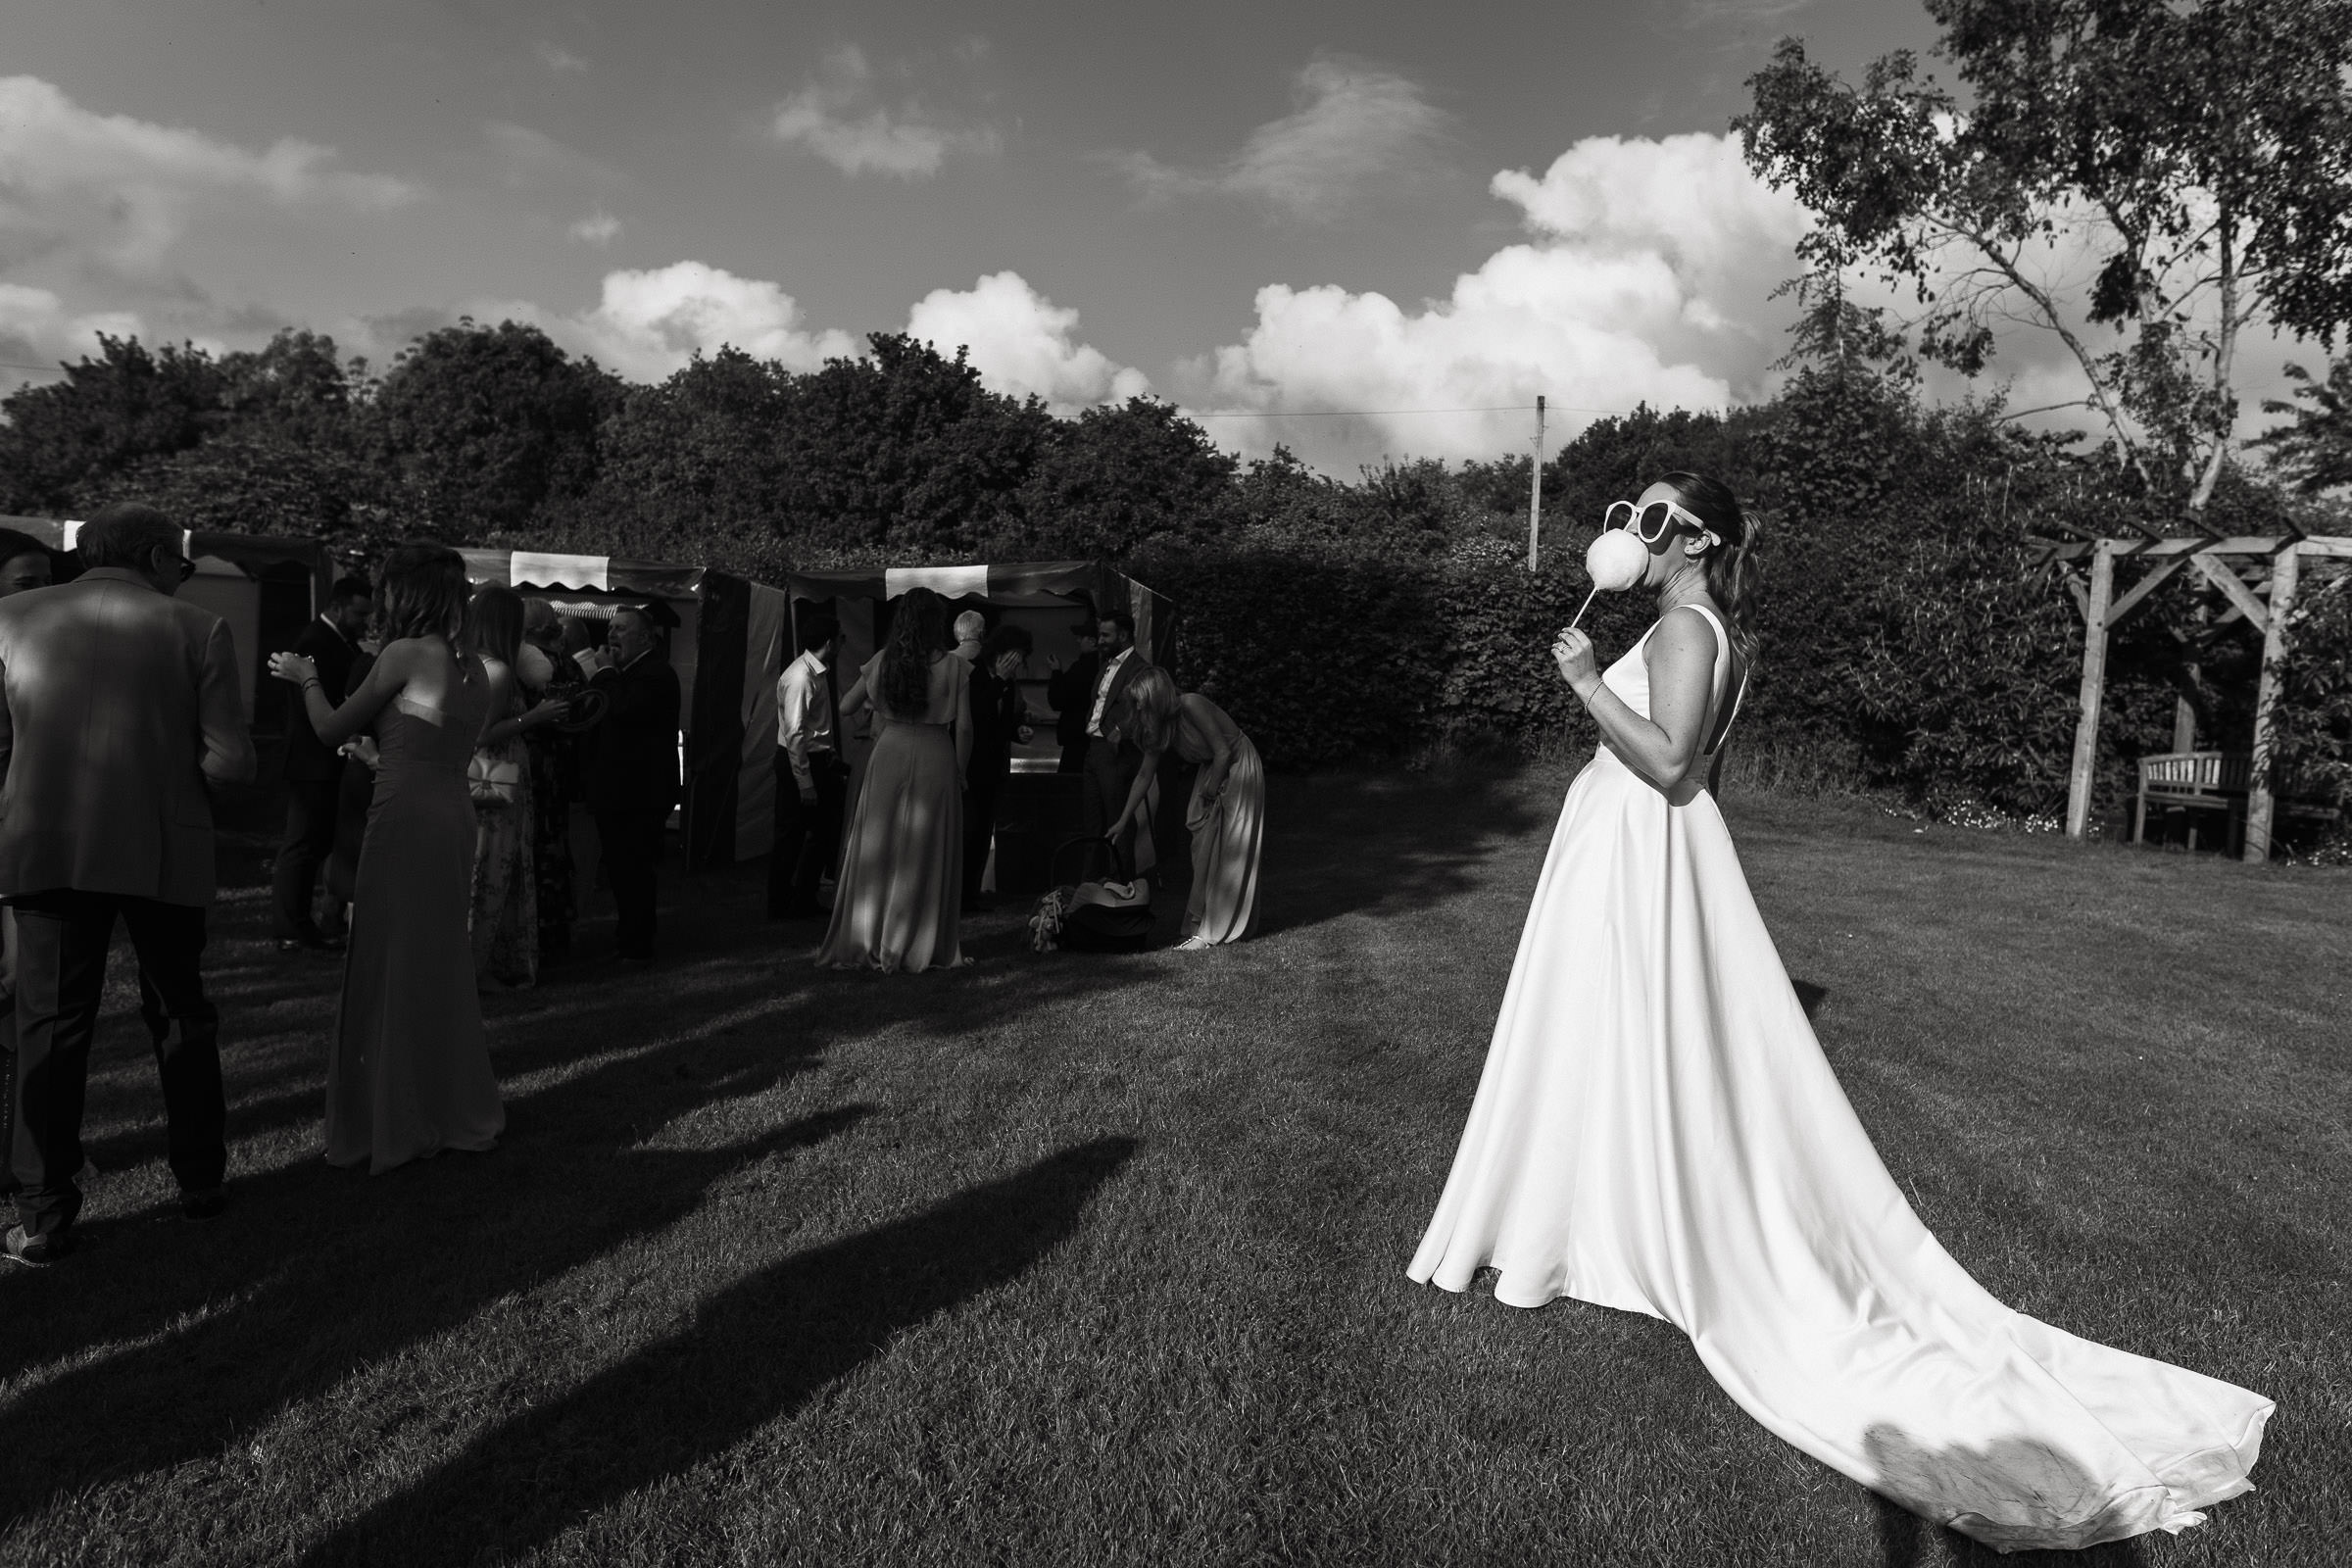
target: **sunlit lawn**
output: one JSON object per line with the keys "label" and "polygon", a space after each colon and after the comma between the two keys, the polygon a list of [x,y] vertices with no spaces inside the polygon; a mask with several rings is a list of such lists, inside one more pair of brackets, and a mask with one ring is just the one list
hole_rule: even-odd
{"label": "sunlit lawn", "polygon": [[[160,1110],[121,955],[89,1117],[96,1186],[82,1253],[46,1273],[0,1276],[0,1562],[17,1563],[1381,1563],[1864,1564],[1985,1560],[1772,1439],[1729,1402],[1665,1324],[1567,1302],[1531,1314],[1409,1285],[1402,1272],[1451,1155],[1565,775],[1543,771],[1274,781],[1265,939],[1231,951],[1109,959],[1027,955],[1009,910],[976,928],[977,968],[949,976],[819,975],[805,960],[816,933],[760,922],[758,868],[666,884],[664,966],[609,978],[592,964],[488,1005],[512,1120],[505,1147],[370,1178],[322,1165],[317,1124],[336,971],[269,949],[258,869],[246,862],[218,919],[211,970],[228,1021],[235,1207],[211,1226],[178,1221],[162,1165]],[[2253,1493],[2202,1530],[2087,1555],[2100,1563],[2293,1565],[2352,1559],[2352,878],[1910,824],[1865,804],[1734,797],[1730,810],[1755,889],[1838,1069],[1894,1172],[1950,1250],[2006,1300],[2071,1330],[2253,1386],[2280,1401]]]}

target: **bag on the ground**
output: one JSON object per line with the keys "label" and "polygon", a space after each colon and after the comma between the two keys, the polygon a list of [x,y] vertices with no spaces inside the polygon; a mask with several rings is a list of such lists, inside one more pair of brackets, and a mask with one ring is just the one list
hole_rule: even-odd
{"label": "bag on the ground", "polygon": [[1058,949],[1081,952],[1127,953],[1143,951],[1149,944],[1153,925],[1151,878],[1136,875],[1114,842],[1102,837],[1073,839],[1059,846],[1053,857],[1057,869],[1068,851],[1100,845],[1105,847],[1112,863],[1113,878],[1058,886],[1045,896],[1030,921],[1033,947],[1042,952]]}

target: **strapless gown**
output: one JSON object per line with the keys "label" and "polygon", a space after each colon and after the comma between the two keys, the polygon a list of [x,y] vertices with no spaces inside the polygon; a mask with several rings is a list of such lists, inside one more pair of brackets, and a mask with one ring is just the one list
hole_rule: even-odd
{"label": "strapless gown", "polygon": [[[2208,1376],[2083,1340],[2007,1307],[1979,1285],[1923,1225],[1885,1167],[1831,1070],[1752,900],[1700,761],[1685,786],[1661,793],[1603,747],[1573,783],[1536,893],[1465,1133],[1409,1277],[1459,1292],[1491,1266],[1498,1301],[1533,1308],[1561,1296],[1661,1318],[1688,1333],[1707,1369],[1741,1407],[1781,1438],[1922,1516],[2005,1549],[2075,1547],[2202,1522],[2198,1508],[2248,1491],[2271,1400]],[[1603,678],[1637,711],[1647,715],[1646,635]],[[1729,693],[1729,643],[1717,622],[1716,710]]]}
{"label": "strapless gown", "polygon": [[447,1149],[481,1151],[493,1148],[506,1123],[479,1011],[468,920],[477,824],[466,773],[487,700],[479,686],[462,687],[444,714],[402,699],[376,719],[380,760],[358,868],[338,1032],[327,1074],[326,1158],[339,1166],[366,1163],[373,1174]]}

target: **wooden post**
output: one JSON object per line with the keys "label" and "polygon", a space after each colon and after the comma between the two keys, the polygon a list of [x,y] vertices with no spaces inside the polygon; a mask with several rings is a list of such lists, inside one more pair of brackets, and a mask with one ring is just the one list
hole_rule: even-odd
{"label": "wooden post", "polygon": [[2243,858],[2248,863],[2265,863],[2270,856],[2275,810],[2275,796],[2271,774],[2272,733],[2280,675],[2285,654],[2284,637],[2299,580],[2300,547],[2291,543],[2274,559],[2268,613],[2257,691],[2253,750]]}
{"label": "wooden post", "polygon": [[2107,623],[2114,579],[2113,541],[2099,540],[2092,547],[2089,589],[2083,607],[2085,625],[2079,725],[2071,763],[2066,833],[2076,839],[2085,838],[2095,763],[2107,649]]}
{"label": "wooden post", "polygon": [[1539,394],[1537,405],[1529,519],[1528,567],[1532,572],[1538,568],[1539,561],[1545,405],[1545,395]]}

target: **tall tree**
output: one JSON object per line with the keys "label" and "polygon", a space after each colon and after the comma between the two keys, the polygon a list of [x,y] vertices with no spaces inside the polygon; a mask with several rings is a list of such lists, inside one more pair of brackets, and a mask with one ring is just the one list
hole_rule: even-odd
{"label": "tall tree", "polygon": [[486,327],[467,320],[424,336],[400,353],[368,405],[377,450],[401,504],[433,530],[453,540],[470,541],[524,526],[548,500],[584,493],[596,477],[598,427],[622,399],[622,383],[588,360],[574,361],[537,327],[509,321]]}
{"label": "tall tree", "polygon": [[1238,462],[1213,444],[1201,427],[1165,402],[1138,396],[1118,407],[1086,409],[1075,420],[1054,421],[1023,491],[1024,546],[1059,555],[1125,559],[1151,543],[1204,539],[1223,531],[1233,521],[1232,487]]}
{"label": "tall tree", "polygon": [[[1857,89],[1812,62],[1798,40],[1784,40],[1767,69],[1750,79],[1752,109],[1736,121],[1751,168],[1795,194],[1821,220],[1799,249],[1834,300],[1840,274],[1860,264],[1912,286],[1926,308],[1916,321],[1922,353],[1972,375],[1992,356],[1994,320],[2020,316],[2056,334],[2074,358],[2120,456],[2145,486],[2201,518],[2231,451],[2241,339],[2264,326],[2328,343],[2352,317],[2352,0],[1927,0],[1942,35],[1935,53],[1951,62],[1969,92],[1965,100],[1924,74],[1909,51],[1879,59]],[[2096,262],[2087,290],[2070,294],[2034,259],[2081,248]],[[2112,347],[2092,335],[2098,326],[2118,329]]]}
{"label": "tall tree", "polygon": [[166,344],[152,353],[135,339],[101,336],[99,354],[66,367],[63,380],[21,388],[0,404],[0,510],[55,515],[73,507],[81,487],[120,473],[143,460],[192,449],[223,423],[221,368],[204,349]]}
{"label": "tall tree", "polygon": [[2302,491],[2312,493],[2352,485],[2352,354],[2334,361],[2324,382],[2299,366],[2289,366],[2286,372],[2295,383],[2292,402],[2265,401],[2265,412],[2292,415],[2290,422],[2267,434],[2260,442],[2276,455],[2280,466]]}

